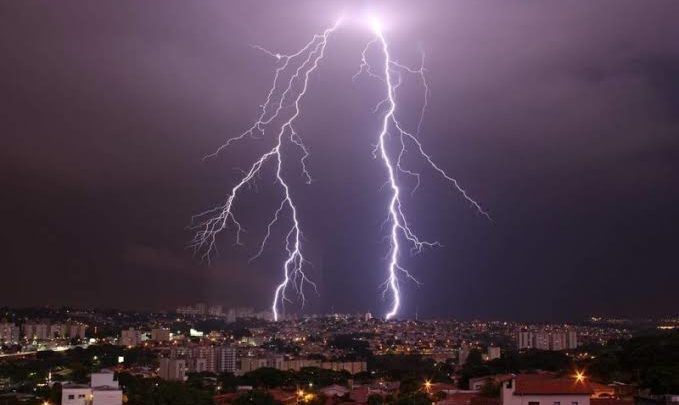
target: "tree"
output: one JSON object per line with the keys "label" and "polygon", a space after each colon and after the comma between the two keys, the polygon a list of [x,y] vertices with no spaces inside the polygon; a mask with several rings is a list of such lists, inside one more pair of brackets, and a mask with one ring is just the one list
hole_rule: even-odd
{"label": "tree", "polygon": [[382,396],[378,394],[370,394],[367,399],[367,401],[368,405],[380,405],[382,404],[384,400]]}
{"label": "tree", "polygon": [[495,398],[499,398],[501,393],[501,386],[500,384],[496,384],[490,381],[488,381],[481,387],[480,394],[481,396]]}
{"label": "tree", "polygon": [[258,387],[274,388],[279,387],[285,384],[287,379],[286,372],[270,367],[264,367],[255,370],[244,375],[243,379],[252,385]]}
{"label": "tree", "polygon": [[416,392],[406,395],[400,396],[394,404],[397,405],[431,405],[431,401],[428,396],[428,395],[420,391],[421,392]]}
{"label": "tree", "polygon": [[272,395],[267,392],[259,390],[253,390],[245,393],[235,398],[232,402],[233,405],[281,405],[280,402],[275,400]]}

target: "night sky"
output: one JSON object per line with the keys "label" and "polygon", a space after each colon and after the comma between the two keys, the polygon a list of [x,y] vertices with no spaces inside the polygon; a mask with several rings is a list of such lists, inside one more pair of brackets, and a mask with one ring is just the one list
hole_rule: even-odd
{"label": "night sky", "polygon": [[[655,316],[679,313],[676,295],[679,270],[679,1],[581,1],[566,2],[444,1],[380,3],[394,57],[415,66],[424,48],[432,94],[420,137],[426,149],[491,213],[493,223],[476,213],[448,184],[421,165],[422,187],[404,203],[418,233],[445,246],[404,260],[423,285],[406,285],[402,316],[440,316],[553,320],[578,318],[589,314]],[[212,160],[201,161],[227,138],[250,126],[269,85],[276,61],[251,47],[254,43],[281,52],[293,51],[334,21],[343,9],[352,15],[364,3],[303,1],[5,1],[0,4],[0,212],[2,216],[0,267],[0,306],[59,305],[159,309],[200,301],[269,308],[272,290],[281,278],[282,245],[274,240],[259,260],[249,263],[277,201],[270,167],[235,208],[246,230],[243,247],[234,247],[233,233],[220,234],[219,254],[209,267],[188,250],[190,216],[222,202],[242,169],[270,145],[270,137],[239,144]],[[378,288],[386,276],[384,229],[380,229],[388,199],[383,166],[370,155],[380,123],[372,108],[383,96],[383,85],[364,77],[352,83],[363,46],[372,32],[359,24],[347,24],[331,40],[318,74],[313,76],[297,129],[312,153],[308,163],[315,181],[307,186],[292,160],[289,167],[314,278],[321,294],[308,293],[307,311],[370,311],[381,316],[388,307]],[[410,127],[416,125],[421,93],[414,80],[403,88],[402,114]]]}

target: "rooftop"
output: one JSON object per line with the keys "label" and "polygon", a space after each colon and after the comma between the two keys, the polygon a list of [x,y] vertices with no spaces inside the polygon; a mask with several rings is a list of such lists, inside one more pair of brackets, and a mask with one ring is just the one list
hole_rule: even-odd
{"label": "rooftop", "polygon": [[585,395],[590,396],[593,392],[591,385],[586,381],[578,381],[574,378],[555,378],[543,375],[520,375],[515,378],[516,385],[514,395]]}

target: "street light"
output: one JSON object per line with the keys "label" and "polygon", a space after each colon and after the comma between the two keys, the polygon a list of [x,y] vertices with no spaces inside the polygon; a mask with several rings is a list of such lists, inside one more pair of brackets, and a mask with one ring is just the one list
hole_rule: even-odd
{"label": "street light", "polygon": [[586,378],[584,371],[576,370],[575,375],[576,382],[584,382],[584,381]]}
{"label": "street light", "polygon": [[432,385],[431,381],[429,380],[425,380],[424,385],[425,390],[426,392],[430,392]]}

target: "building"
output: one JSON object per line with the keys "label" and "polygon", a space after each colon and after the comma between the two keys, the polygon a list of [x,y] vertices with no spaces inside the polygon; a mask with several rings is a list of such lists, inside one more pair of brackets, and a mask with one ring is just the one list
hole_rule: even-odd
{"label": "building", "polygon": [[208,315],[214,317],[222,317],[224,314],[222,305],[213,305],[208,307],[207,312]]}
{"label": "building", "polygon": [[519,350],[526,349],[532,349],[534,346],[533,337],[533,333],[529,331],[518,331],[517,334],[517,345]]}
{"label": "building", "polygon": [[207,304],[203,303],[198,303],[194,306],[198,313],[198,314],[203,315],[207,314]]}
{"label": "building", "polygon": [[516,336],[517,346],[519,350],[526,349],[548,350],[559,351],[577,348],[578,343],[577,338],[577,333],[572,330],[556,330],[548,331],[544,330],[534,331],[527,331],[517,331]]}
{"label": "building", "polygon": [[337,361],[325,362],[315,359],[297,359],[287,360],[280,356],[273,356],[264,358],[246,357],[240,359],[240,366],[236,371],[236,375],[242,375],[260,368],[269,367],[284,371],[299,371],[304,368],[311,367],[341,371],[346,371],[351,374],[355,374],[367,371],[367,363],[364,361],[351,361],[341,362]]}
{"label": "building", "polygon": [[49,335],[50,330],[48,324],[44,323],[25,323],[22,327],[23,333],[25,338],[30,341],[37,340],[46,340],[50,338]]}
{"label": "building", "polygon": [[208,363],[206,358],[191,358],[187,360],[187,368],[189,372],[195,373],[199,373],[208,371],[215,372],[208,369]]}
{"label": "building", "polygon": [[114,380],[114,374],[111,372],[92,373],[90,385],[78,385],[68,384],[63,386],[62,391],[62,405],[122,405],[123,401],[122,391],[119,386],[118,382]]}
{"label": "building", "polygon": [[235,373],[237,369],[237,353],[235,348],[226,346],[222,346],[220,347],[216,347],[214,352],[215,358],[216,371],[220,373],[224,372],[228,372]]}
{"label": "building", "polygon": [[184,381],[186,378],[186,363],[184,359],[159,358],[161,359],[159,361],[160,365],[158,374],[161,379],[173,381]]}
{"label": "building", "polygon": [[156,328],[151,330],[151,340],[158,342],[166,342],[171,340],[171,334],[169,329],[163,328]]}
{"label": "building", "polygon": [[367,372],[367,363],[364,361],[345,361],[343,362],[322,362],[320,366],[323,369],[329,369],[337,371],[346,371],[353,375],[359,373],[363,372]]}
{"label": "building", "polygon": [[12,323],[0,323],[0,345],[5,345],[18,344],[20,337],[20,331],[19,327]]}
{"label": "building", "polygon": [[191,306],[185,306],[181,307],[178,307],[176,310],[177,314],[185,316],[195,316],[200,315],[200,314],[199,310]]}
{"label": "building", "polygon": [[127,329],[129,330],[121,330],[121,337],[119,343],[121,345],[130,347],[135,346],[141,343],[141,332],[132,328]]}
{"label": "building", "polygon": [[90,405],[92,400],[92,391],[90,386],[86,385],[67,384],[62,387],[62,396],[61,405]]}
{"label": "building", "polygon": [[49,327],[49,338],[52,339],[62,339],[66,337],[68,333],[68,329],[67,325],[61,324],[50,324]]}
{"label": "building", "polygon": [[[479,391],[485,386],[490,384],[491,385],[498,386],[503,383],[510,380],[516,376],[512,374],[497,374],[499,375],[494,375],[472,378],[469,379],[469,384],[468,389],[474,391]],[[564,405],[569,405],[568,403]]]}
{"label": "building", "polygon": [[[206,369],[203,371],[216,372],[217,370],[215,354],[215,348],[212,346],[194,346],[187,349],[187,360],[200,359],[204,360]],[[189,362],[189,370],[193,372],[191,369],[191,362]]]}
{"label": "building", "polygon": [[533,347],[538,350],[550,350],[550,346],[551,336],[548,332],[544,331],[540,331],[533,334],[534,338]]}
{"label": "building", "polygon": [[592,389],[586,381],[578,380],[574,378],[556,378],[549,376],[537,374],[538,375],[518,375],[502,384],[501,405],[590,405],[590,398],[593,393]]}
{"label": "building", "polygon": [[577,349],[578,345],[578,342],[577,335],[576,331],[570,330],[566,332],[566,348],[570,350],[575,349]]}
{"label": "building", "polygon": [[70,338],[77,338],[84,339],[86,336],[87,325],[83,324],[75,323],[68,325],[68,331],[67,336]]}
{"label": "building", "polygon": [[551,350],[556,351],[561,351],[567,349],[567,337],[566,333],[562,332],[555,332],[550,334],[550,346]]}
{"label": "building", "polygon": [[469,346],[463,344],[460,348],[458,354],[458,363],[459,365],[463,365],[466,363],[468,358],[471,351],[469,347]]}
{"label": "building", "polygon": [[498,347],[491,346],[487,348],[487,352],[483,355],[483,359],[486,361],[490,361],[501,357],[501,349],[502,348]]}

